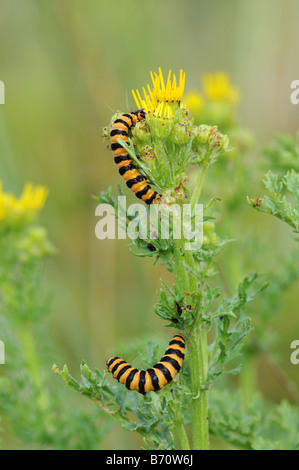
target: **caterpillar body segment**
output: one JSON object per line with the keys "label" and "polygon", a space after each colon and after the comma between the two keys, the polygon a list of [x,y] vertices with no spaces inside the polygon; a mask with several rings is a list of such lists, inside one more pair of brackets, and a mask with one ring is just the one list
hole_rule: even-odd
{"label": "caterpillar body segment", "polygon": [[144,395],[150,391],[158,391],[172,381],[181,368],[184,359],[185,345],[185,340],[184,336],[176,333],[170,342],[161,360],[150,368],[146,370],[141,370],[134,368],[121,358],[117,357],[110,358],[107,362],[108,371],[112,373],[113,377],[130,390],[134,390]]}
{"label": "caterpillar body segment", "polygon": [[137,197],[149,205],[158,201],[162,196],[155,191],[154,191],[147,182],[147,179],[143,176],[141,174],[134,164],[127,151],[123,146],[116,141],[120,138],[125,142],[129,143],[128,135],[129,129],[136,125],[137,121],[142,121],[145,117],[145,112],[142,110],[138,110],[129,114],[123,114],[113,123],[111,133],[110,131],[111,149],[114,155],[114,160],[118,168],[120,174],[125,181],[127,186],[132,190]]}

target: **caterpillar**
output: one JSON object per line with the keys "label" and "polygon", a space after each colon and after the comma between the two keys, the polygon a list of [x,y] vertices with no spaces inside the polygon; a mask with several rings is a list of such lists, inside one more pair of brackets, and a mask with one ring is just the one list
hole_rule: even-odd
{"label": "caterpillar", "polygon": [[148,185],[147,180],[144,176],[142,176],[136,167],[132,162],[132,160],[124,147],[117,142],[118,137],[128,144],[128,132],[138,121],[142,121],[145,117],[145,112],[142,110],[138,110],[129,114],[123,114],[113,123],[111,133],[110,131],[111,149],[114,155],[114,160],[118,167],[120,175],[122,176],[125,181],[128,188],[132,190],[138,198],[143,200],[147,204],[151,204],[157,201],[162,197]]}
{"label": "caterpillar", "polygon": [[108,371],[112,373],[113,377],[126,386],[127,389],[136,391],[144,395],[150,391],[158,391],[172,381],[181,368],[184,358],[185,344],[185,340],[184,336],[180,334],[176,334],[169,343],[164,355],[158,363],[146,370],[141,370],[134,368],[121,358],[117,357],[110,358],[107,362]]}

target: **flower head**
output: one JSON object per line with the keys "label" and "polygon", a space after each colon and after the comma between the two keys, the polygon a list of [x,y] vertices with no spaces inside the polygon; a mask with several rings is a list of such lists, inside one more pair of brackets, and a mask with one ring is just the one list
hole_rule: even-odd
{"label": "flower head", "polygon": [[178,83],[175,75],[171,78],[172,73],[170,69],[165,85],[165,83],[161,69],[159,67],[159,74],[153,73],[151,71],[152,88],[147,84],[147,90],[143,87],[142,87],[144,98],[142,98],[138,90],[132,91],[134,99],[139,109],[144,109],[146,113],[155,115],[162,118],[169,119],[173,117],[173,111],[176,107],[180,107],[180,104],[184,90],[185,82],[185,74],[181,69]]}
{"label": "flower head", "polygon": [[233,103],[239,100],[239,91],[232,86],[229,75],[225,73],[221,72],[222,73],[205,74],[202,79],[202,84],[204,92],[207,98],[212,101],[224,101]]}
{"label": "flower head", "polygon": [[3,198],[2,193],[2,183],[0,180],[0,223],[3,219],[4,221],[5,215],[5,207]]}
{"label": "flower head", "polygon": [[4,193],[2,189],[2,183],[0,180],[0,222],[15,221],[30,221],[34,215],[40,211],[44,205],[48,192],[46,188],[42,186],[35,186],[30,183],[26,184],[19,199],[13,193]]}
{"label": "flower head", "polygon": [[191,91],[186,94],[186,95],[184,99],[184,103],[187,109],[193,113],[201,111],[204,107],[205,103],[202,94],[197,91]]}

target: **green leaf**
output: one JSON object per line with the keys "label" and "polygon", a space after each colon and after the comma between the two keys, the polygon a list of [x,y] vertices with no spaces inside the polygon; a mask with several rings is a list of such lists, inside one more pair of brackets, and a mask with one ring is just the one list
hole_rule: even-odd
{"label": "green leaf", "polygon": [[[270,170],[265,176],[264,183],[270,194],[265,196],[252,199],[247,198],[250,205],[258,211],[270,214],[281,220],[291,226],[296,234],[299,233],[299,174],[292,170],[285,175],[281,179],[277,174],[273,174]],[[286,192],[293,200],[289,201],[286,196]]]}

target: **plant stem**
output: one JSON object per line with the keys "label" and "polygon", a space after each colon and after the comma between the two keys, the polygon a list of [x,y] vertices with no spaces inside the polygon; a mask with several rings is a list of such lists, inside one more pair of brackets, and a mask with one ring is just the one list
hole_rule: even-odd
{"label": "plant stem", "polygon": [[176,429],[181,445],[181,449],[184,450],[190,450],[190,447],[188,438],[184,425],[181,421],[176,421],[175,424]]}
{"label": "plant stem", "polygon": [[197,327],[192,330],[188,339],[188,355],[190,363],[191,379],[193,393],[192,412],[193,450],[208,450],[209,446],[208,406],[208,391],[205,387],[207,376],[208,365],[207,356],[207,335],[205,329],[202,327]]}
{"label": "plant stem", "polygon": [[196,204],[198,203],[201,193],[203,183],[209,164],[209,160],[207,159],[203,161],[202,165],[194,190],[193,190],[190,202],[191,204],[191,210],[193,213]]}
{"label": "plant stem", "polygon": [[35,345],[34,337],[28,324],[23,324],[20,332],[20,336],[24,358],[27,366],[30,373],[33,385],[36,391],[36,401],[35,405],[38,412],[42,415],[46,431],[51,434],[55,429],[53,425],[52,417],[50,413],[50,402],[49,397],[45,388],[43,372],[39,362],[38,355]]}
{"label": "plant stem", "polygon": [[183,238],[174,240],[174,273],[176,284],[180,288],[182,292],[187,292],[189,288],[189,284],[188,273],[186,272],[186,268],[184,264],[185,260],[184,259],[184,239]]}
{"label": "plant stem", "polygon": [[195,267],[193,255],[191,250],[185,249],[185,244],[186,242],[184,234],[184,230],[183,207],[181,201],[180,206],[181,211],[180,216],[180,239],[174,239],[174,262],[175,266],[174,270],[174,274],[177,286],[180,287],[182,292],[192,291],[196,291],[197,285],[196,280],[193,275],[189,273],[186,266],[189,266],[195,272]]}
{"label": "plant stem", "polygon": [[[201,324],[196,319],[187,334],[188,346],[188,357],[190,362],[191,380],[193,396],[192,403],[192,420],[193,450],[208,450],[209,446],[208,406],[208,392],[205,387],[207,378],[208,366],[207,333],[203,324]],[[174,273],[177,286],[184,292],[194,292],[197,288],[197,282],[195,278],[187,272],[187,265],[194,270],[194,259],[191,251],[184,249],[185,238],[184,240],[183,221],[181,227],[181,239],[174,241]]]}

